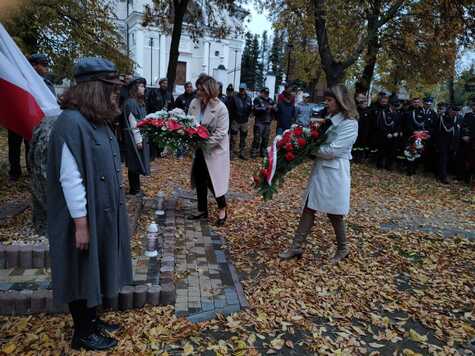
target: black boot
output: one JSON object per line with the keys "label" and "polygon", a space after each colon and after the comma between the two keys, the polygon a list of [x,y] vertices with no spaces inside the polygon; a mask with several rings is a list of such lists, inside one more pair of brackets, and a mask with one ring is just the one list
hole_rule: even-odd
{"label": "black boot", "polygon": [[83,349],[93,351],[102,351],[110,349],[117,345],[117,341],[113,338],[102,335],[101,333],[96,332],[84,337],[77,336],[73,336],[71,347],[75,350],[79,350]]}

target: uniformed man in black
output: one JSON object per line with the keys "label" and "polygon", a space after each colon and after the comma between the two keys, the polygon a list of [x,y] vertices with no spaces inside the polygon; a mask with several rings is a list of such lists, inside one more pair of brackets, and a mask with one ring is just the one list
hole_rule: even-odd
{"label": "uniformed man in black", "polygon": [[378,150],[377,157],[377,166],[379,169],[383,169],[391,170],[396,158],[396,151],[401,131],[401,114],[398,109],[399,105],[399,100],[396,96],[392,96],[389,101],[388,109],[379,110],[379,114],[376,118],[375,129],[374,134],[377,139],[377,146]]}
{"label": "uniformed man in black", "polygon": [[158,82],[159,87],[149,89],[146,94],[146,105],[147,113],[153,113],[162,110],[169,111],[174,108],[174,99],[172,94],[168,88],[168,82],[167,78],[161,78]]}
{"label": "uniformed man in black", "polygon": [[[22,174],[20,162],[21,160],[21,150],[22,142],[24,142],[25,148],[25,159],[28,167],[28,158],[29,144],[23,137],[12,131],[8,130],[8,137],[9,171],[9,180],[12,182],[16,181],[20,178]],[[33,54],[29,59],[30,63],[37,72],[43,79],[50,91],[56,96],[55,90],[53,84],[47,77],[49,70],[49,62],[47,56],[43,54]]]}
{"label": "uniformed man in black", "polygon": [[353,148],[353,156],[356,163],[360,162],[368,157],[369,149],[370,122],[370,110],[368,107],[368,101],[366,95],[361,93],[356,96],[356,102],[359,115],[358,126],[358,135],[357,140]]}
{"label": "uniformed man in black", "polygon": [[475,97],[473,97],[470,102],[471,106],[471,112],[466,113],[462,119],[460,131],[460,142],[457,157],[457,176],[458,180],[464,180],[468,183],[474,179],[475,173]]}
{"label": "uniformed man in black", "polygon": [[[425,116],[422,102],[420,98],[416,97],[411,100],[411,105],[410,110],[407,111],[405,115],[403,128],[404,134],[404,139],[407,144],[413,134],[417,131],[421,131],[426,130]],[[412,161],[407,161],[407,171],[408,175],[412,175],[416,173],[417,167],[419,163],[419,159]]]}
{"label": "uniformed man in black", "polygon": [[380,116],[382,115],[382,112],[386,112],[389,110],[388,103],[389,98],[385,92],[379,92],[378,95],[377,101],[370,106],[370,113],[369,136],[369,144],[371,153],[376,153],[378,149],[378,139],[375,134],[376,130],[376,126]]}
{"label": "uniformed man in black", "polygon": [[449,160],[454,157],[458,138],[457,115],[457,108],[453,105],[451,105],[445,114],[441,115],[433,126],[432,134],[437,160],[437,177],[440,182],[444,184],[449,184],[448,177],[448,170]]}
{"label": "uniformed man in black", "polygon": [[[432,132],[436,124],[439,120],[437,113],[432,109],[433,101],[432,96],[424,98],[423,106],[425,129],[432,136]],[[437,169],[437,161],[435,151],[435,143],[431,136],[427,141],[426,141],[423,160],[424,166],[424,170],[427,172],[431,172],[436,173]]]}

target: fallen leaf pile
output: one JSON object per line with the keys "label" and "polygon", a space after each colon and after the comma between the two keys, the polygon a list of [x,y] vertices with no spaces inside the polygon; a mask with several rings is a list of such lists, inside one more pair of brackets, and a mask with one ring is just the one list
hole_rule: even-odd
{"label": "fallen leaf pile", "polygon": [[[302,195],[311,166],[309,162],[292,172],[273,200],[265,203],[255,194],[253,200],[229,200],[229,217],[225,226],[216,230],[225,238],[226,246],[240,274],[250,308],[233,315],[194,325],[182,318],[176,318],[172,307],[147,307],[141,310],[107,314],[106,318],[120,323],[126,328],[118,335],[119,347],[109,354],[134,354],[189,355],[205,354],[228,355],[291,354],[354,355],[362,354],[383,355],[416,355],[420,354],[451,355],[462,354],[475,335],[474,297],[475,293],[475,241],[461,236],[475,233],[475,207],[472,200],[467,200],[470,190],[462,185],[441,186],[430,177],[420,176],[407,177],[395,172],[379,171],[367,165],[352,165],[352,209],[347,221],[351,255],[335,268],[327,263],[335,249],[335,240],[331,226],[324,215],[318,215],[302,259],[282,262],[277,253],[288,246],[298,223]],[[0,317],[0,352],[7,354],[30,354],[71,352],[69,346],[72,322],[69,316]],[[176,186],[189,191],[190,158],[180,160],[165,158],[155,162],[153,176],[143,179],[146,196],[153,197],[160,189],[170,195]],[[258,160],[232,162],[230,191],[253,194],[250,177],[259,164]],[[212,223],[217,217],[215,202],[210,200]],[[140,229],[148,222],[147,218],[141,218]]]}

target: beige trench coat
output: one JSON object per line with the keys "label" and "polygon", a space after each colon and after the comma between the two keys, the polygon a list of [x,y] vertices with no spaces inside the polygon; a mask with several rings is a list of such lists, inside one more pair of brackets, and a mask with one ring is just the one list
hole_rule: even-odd
{"label": "beige trench coat", "polygon": [[342,114],[336,114],[331,118],[332,124],[328,130],[326,140],[320,147],[312,171],[303,203],[307,202],[307,206],[311,209],[324,213],[339,215],[347,215],[350,208],[350,201],[351,181],[350,164],[352,147],[357,138],[358,132],[358,121],[344,118]]}
{"label": "beige trench coat", "polygon": [[[203,152],[216,197],[222,196],[226,194],[229,188],[230,166],[229,135],[228,137],[229,123],[229,115],[226,106],[220,100],[216,99],[209,102],[205,110],[203,119],[201,124],[207,128],[210,133],[210,136],[206,144],[203,148]],[[188,114],[196,118],[200,115],[201,107],[201,103],[200,99],[193,99],[190,105]],[[192,185],[194,188],[194,183],[192,178]]]}

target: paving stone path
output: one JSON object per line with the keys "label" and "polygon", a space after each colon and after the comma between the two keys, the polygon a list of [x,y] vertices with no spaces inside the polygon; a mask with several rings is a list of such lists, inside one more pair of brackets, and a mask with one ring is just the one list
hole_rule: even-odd
{"label": "paving stone path", "polygon": [[[144,290],[154,289],[160,291],[159,304],[174,305],[177,316],[183,316],[194,322],[212,319],[218,314],[230,314],[248,306],[235,268],[223,247],[224,240],[213,231],[205,221],[192,221],[185,218],[192,213],[195,202],[192,193],[183,191],[175,191],[174,197],[164,203],[165,215],[155,217],[160,229],[160,248],[158,257],[144,257],[144,251],[133,259],[133,286],[124,288],[122,295],[129,294],[129,298],[119,296],[116,301],[110,301],[106,303],[109,307],[127,309],[130,305],[143,306]],[[51,285],[50,270],[46,268],[27,269],[17,267],[0,270],[0,314],[28,314],[38,312],[66,312],[65,306],[51,306]],[[143,204],[136,201],[129,202],[130,221],[134,228],[139,213],[154,215],[156,207],[153,200],[145,199]],[[44,303],[43,309],[33,308],[33,296],[46,294],[49,301]],[[146,246],[146,236],[142,236],[145,242],[141,245]],[[138,297],[143,302],[136,302]],[[25,295],[30,297],[25,301]]]}

